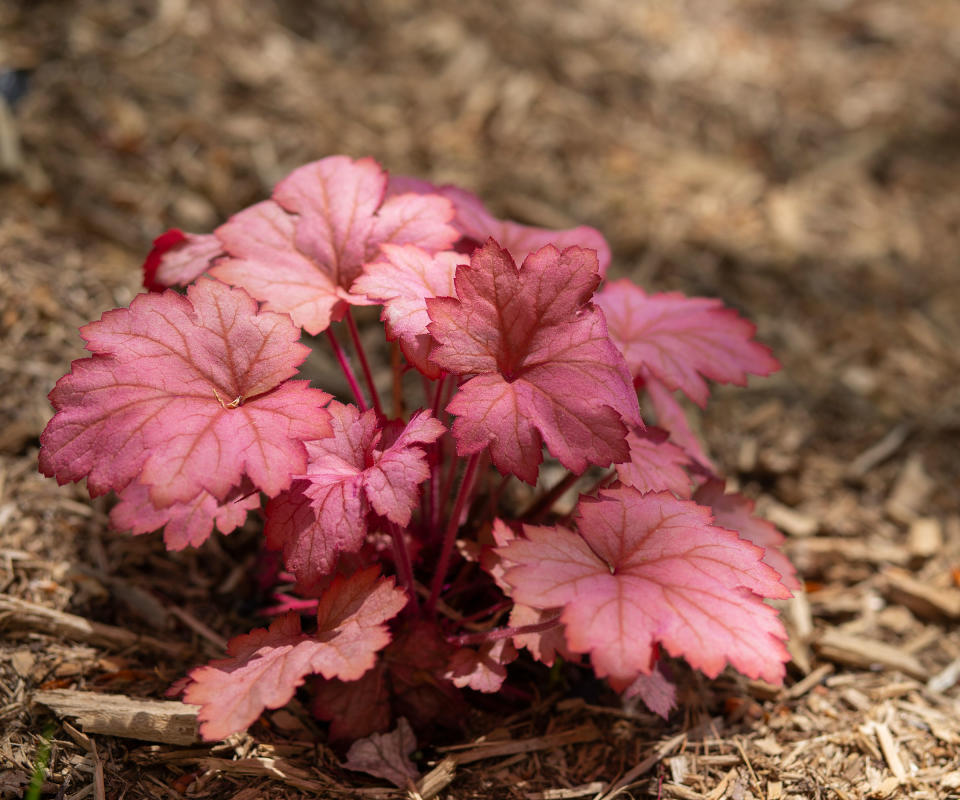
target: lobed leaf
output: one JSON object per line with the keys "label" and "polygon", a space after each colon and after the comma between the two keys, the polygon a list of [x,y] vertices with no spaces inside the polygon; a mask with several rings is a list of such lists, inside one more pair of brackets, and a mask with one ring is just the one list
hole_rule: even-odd
{"label": "lobed leaf", "polygon": [[774,610],[763,602],[763,597],[789,597],[776,572],[761,561],[762,551],[729,531],[712,525],[709,509],[665,493],[642,493],[624,486],[601,493],[598,501],[582,501],[579,506],[578,533],[562,527],[525,526],[525,537],[498,549],[505,561],[514,564],[505,573],[516,601],[539,608],[562,606],[568,647],[574,652],[589,653],[595,670],[620,691],[630,686],[640,674],[651,674],[659,643],[673,656],[681,656],[712,678],[728,663],[750,677],[779,682],[784,676],[784,663],[789,657],[782,643],[787,636]]}
{"label": "lobed leaf", "polygon": [[463,647],[454,652],[450,659],[445,677],[459,688],[468,688],[485,693],[498,692],[507,676],[506,666],[518,657],[517,650],[509,639],[501,639],[481,645],[477,648]]}
{"label": "lobed leaf", "polygon": [[494,465],[533,484],[541,458],[541,442],[570,470],[581,473],[590,463],[603,465],[628,459],[625,423],[641,425],[637,398],[621,355],[608,338],[602,315],[588,302],[599,281],[594,253],[575,246],[561,252],[550,245],[531,255],[518,270],[508,253],[491,240],[473,254],[470,266],[459,266],[455,278],[457,298],[428,298],[429,330],[437,343],[429,356],[440,368],[457,375],[470,375],[446,409],[457,417],[452,430],[461,456],[489,448]]}
{"label": "lobed leaf", "polygon": [[419,772],[409,757],[417,748],[415,735],[407,720],[402,717],[397,722],[397,727],[388,733],[374,733],[366,738],[355,741],[350,748],[343,766],[348,769],[362,772],[385,779],[402,789],[408,788],[419,776]]}
{"label": "lobed leaf", "polygon": [[266,532],[269,546],[283,550],[285,564],[296,576],[301,587],[311,585],[333,570],[341,553],[358,551],[367,535],[367,516],[370,509],[401,526],[409,524],[412,511],[419,499],[419,485],[430,475],[424,451],[419,445],[434,442],[446,429],[427,410],[416,413],[390,447],[380,450],[382,432],[372,409],[362,414],[353,406],[333,401],[328,408],[331,415],[332,437],[308,443],[310,459],[307,470],[290,490],[268,504]]}
{"label": "lobed leaf", "polygon": [[244,523],[248,512],[260,506],[259,493],[220,502],[208,492],[203,491],[188,503],[176,503],[160,509],[156,508],[150,500],[149,487],[140,483],[130,483],[119,495],[119,502],[110,512],[110,522],[117,530],[127,530],[136,535],[164,528],[163,538],[167,549],[173,551],[181,550],[189,546],[198,547],[208,539],[215,526],[222,534],[228,534]]}
{"label": "lobed leaf", "polygon": [[735,531],[741,536],[764,550],[763,561],[781,576],[782,583],[791,591],[797,591],[801,586],[795,568],[780,549],[785,540],[784,536],[773,524],[754,515],[755,502],[739,493],[725,493],[723,481],[716,479],[710,479],[700,486],[692,497],[695,501],[712,509],[715,517],[714,524]]}
{"label": "lobed leaf", "polygon": [[611,337],[620,348],[634,377],[639,376],[643,367],[671,390],[680,390],[701,407],[705,406],[710,392],[704,378],[745,386],[747,374],[768,375],[780,368],[766,346],[752,340],[756,327],[716,299],[687,297],[678,293],[647,294],[627,279],[607,284],[595,300],[605,313]]}
{"label": "lobed leaf", "polygon": [[691,481],[686,469],[690,464],[690,458],[684,450],[666,439],[666,432],[656,428],[649,427],[641,431],[631,431],[627,438],[630,451],[630,460],[616,466],[618,478],[623,484],[634,487],[640,492],[659,491],[669,491],[680,497],[686,498],[690,496]]}
{"label": "lobed leaf", "polygon": [[218,263],[213,273],[218,278],[244,287],[274,310],[290,313],[295,323],[315,335],[343,316],[348,304],[368,304],[368,299],[349,290],[365,264],[376,258],[383,243],[415,244],[432,252],[448,248],[458,237],[457,231],[448,224],[454,213],[449,201],[439,196],[413,194],[384,198],[388,177],[378,164],[369,158],[354,161],[345,156],[333,156],[300,167],[277,185],[271,199],[238,213],[215,233],[231,258]]}
{"label": "lobed leaf", "polygon": [[292,612],[276,619],[269,627],[236,637],[228,645],[229,656],[193,670],[184,695],[185,702],[201,706],[198,716],[202,737],[208,741],[220,739],[249,727],[265,709],[279,708],[288,702],[307,675],[317,673],[328,679],[356,680],[374,665],[377,652],[389,643],[391,637],[384,623],[398,613],[406,603],[406,594],[394,586],[393,579],[377,579],[377,568],[372,568],[345,579],[337,578],[320,600],[318,633],[310,635],[302,632],[299,614]]}
{"label": "lobed leaf", "polygon": [[86,478],[92,496],[123,489],[134,480],[150,486],[150,502],[157,508],[193,501],[204,490],[220,501],[247,475],[257,489],[275,495],[290,485],[291,475],[306,469],[306,441],[330,435],[329,415],[323,407],[331,396],[300,381],[288,381],[309,350],[296,342],[299,334],[288,317],[260,310],[247,292],[203,278],[181,296],[172,291],[137,296],[128,309],[113,310],[80,330],[94,356],[74,362],[72,371],[59,381],[49,396],[56,413],[41,436],[40,471],[62,483]]}
{"label": "lobed leaf", "polygon": [[530,254],[547,245],[552,245],[560,249],[577,246],[594,250],[597,254],[599,275],[605,275],[611,260],[611,252],[608,244],[600,231],[588,226],[579,226],[570,229],[556,230],[525,225],[509,220],[495,218],[485,207],[480,199],[473,193],[452,185],[437,186],[425,181],[404,176],[391,176],[388,193],[408,193],[413,192],[442,195],[452,202],[456,212],[452,223],[468,242],[478,246],[492,238],[508,251],[515,262],[521,262]]}
{"label": "lobed leaf", "polygon": [[429,318],[426,303],[427,298],[455,296],[454,277],[458,266],[470,262],[467,256],[453,252],[443,252],[432,255],[418,246],[383,244],[380,258],[366,266],[353,285],[352,291],[366,295],[371,300],[383,304],[381,319],[385,322],[389,339],[398,339],[406,359],[429,378],[437,378],[442,372],[428,358],[432,342],[428,332]]}

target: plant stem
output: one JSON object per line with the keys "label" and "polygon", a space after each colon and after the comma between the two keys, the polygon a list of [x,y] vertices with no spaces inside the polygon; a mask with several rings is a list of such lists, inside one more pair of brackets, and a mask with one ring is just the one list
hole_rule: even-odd
{"label": "plant stem", "polygon": [[394,419],[401,419],[405,418],[406,411],[405,407],[402,382],[403,372],[401,351],[398,343],[395,341],[391,343],[392,396],[393,412]]}
{"label": "plant stem", "polygon": [[407,589],[409,599],[408,604],[416,614],[419,610],[419,602],[417,597],[413,571],[408,550],[403,538],[403,532],[397,524],[388,521],[387,527],[392,539],[397,568],[400,575]]}
{"label": "plant stem", "polygon": [[447,638],[448,642],[457,646],[465,646],[477,644],[484,644],[520,635],[545,632],[560,625],[560,612],[555,616],[544,622],[514,627],[510,626],[477,633],[467,634]]}
{"label": "plant stem", "polygon": [[374,383],[372,374],[359,334],[356,324],[352,314],[352,309],[349,308],[345,317],[351,338],[361,364],[362,370],[371,395],[373,406],[381,419],[384,416],[376,387]]}
{"label": "plant stem", "polygon": [[327,328],[327,335],[335,356],[344,374],[353,394],[357,404],[361,412],[366,411],[368,407],[364,397],[348,359],[335,336],[332,328]]}
{"label": "plant stem", "polygon": [[603,488],[611,482],[611,479],[615,479],[618,475],[615,469],[604,474],[588,489],[582,494],[591,495]]}
{"label": "plant stem", "polygon": [[474,479],[482,453],[481,451],[469,457],[459,488],[453,508],[449,517],[436,570],[431,583],[431,593],[426,604],[425,608],[428,613],[432,613],[439,598],[450,562],[457,532],[460,525],[460,518],[465,508],[473,487]]}
{"label": "plant stem", "polygon": [[580,476],[568,471],[567,475],[540,497],[521,515],[521,519],[525,522],[535,523],[541,520],[561,496],[577,482]]}

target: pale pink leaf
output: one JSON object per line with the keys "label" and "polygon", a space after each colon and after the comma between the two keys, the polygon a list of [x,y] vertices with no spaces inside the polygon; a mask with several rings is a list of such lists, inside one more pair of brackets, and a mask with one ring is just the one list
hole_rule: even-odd
{"label": "pale pink leaf", "polygon": [[492,241],[472,254],[471,265],[459,267],[455,278],[457,298],[428,298],[431,334],[437,342],[430,359],[447,372],[472,377],[464,383],[446,409],[457,416],[453,429],[460,456],[475,453],[488,446],[495,467],[533,484],[541,458],[541,440],[566,468],[579,473],[592,463],[602,465],[627,460],[626,424],[641,425],[637,400],[623,359],[607,336],[603,316],[588,302],[599,281],[593,252],[574,247],[561,252],[549,246],[529,256],[519,270],[506,252]]}
{"label": "pale pink leaf", "polygon": [[[558,655],[569,661],[578,660],[567,648],[563,624],[558,624],[542,632],[524,633],[515,636],[511,639],[516,647],[527,649],[535,659],[549,666],[553,665]],[[515,627],[539,625],[558,618],[560,611],[554,608],[538,609],[515,601],[509,617],[509,626]]]}
{"label": "pale pink leaf", "polygon": [[231,257],[219,261],[211,271],[213,277],[244,288],[271,310],[290,314],[295,323],[314,335],[326,330],[331,321],[341,318],[348,304],[356,299],[331,274],[298,249],[295,243],[296,218],[285,211],[275,202],[268,200],[250,207],[236,214],[215,233]]}
{"label": "pale pink leaf", "polygon": [[211,263],[224,255],[222,244],[214,235],[185,233],[177,229],[170,229],[154,240],[152,248],[143,265],[143,286],[154,293],[176,285],[185,286],[192,282],[210,269]]}
{"label": "pale pink leaf", "polygon": [[639,674],[651,674],[659,643],[672,656],[683,657],[692,665],[714,678],[728,662],[747,676],[780,683],[789,657],[783,644],[786,634],[775,610],[763,602],[764,597],[789,597],[776,572],[762,562],[762,551],[729,531],[712,525],[709,509],[665,492],[642,494],[630,487],[623,486],[601,493],[599,500],[580,502],[577,533],[562,527],[525,527],[525,539],[516,539],[502,549],[503,558],[514,564],[505,575],[516,601],[539,608],[562,607],[568,647],[576,653],[589,653],[596,673],[620,691],[631,685]]}
{"label": "pale pink leaf", "polygon": [[706,468],[713,470],[714,464],[705,451],[698,437],[691,427],[684,410],[672,392],[644,368],[642,372],[645,388],[654,408],[658,425],[669,431],[671,440],[681,447],[694,459]]}
{"label": "pale pink leaf", "polygon": [[384,305],[381,319],[385,321],[388,337],[399,340],[405,356],[415,367],[432,379],[439,376],[440,370],[427,359],[432,342],[427,327],[430,321],[425,300],[430,297],[455,297],[454,275],[459,265],[469,263],[468,256],[453,252],[430,253],[414,245],[383,244],[381,258],[367,265],[352,286],[352,291],[366,296],[371,300]]}
{"label": "pale pink leaf", "polygon": [[706,404],[710,390],[703,378],[746,386],[747,374],[768,375],[780,368],[767,347],[754,341],[755,326],[715,299],[684,296],[679,293],[648,294],[627,279],[607,284],[595,300],[605,313],[610,336],[623,352],[632,374],[637,378],[643,366],[671,390],[680,390],[702,407]]}
{"label": "pale pink leaf", "polygon": [[518,654],[516,649],[509,639],[500,639],[475,648],[463,647],[454,652],[450,659],[445,677],[459,688],[468,688],[485,693],[498,692],[507,676],[506,665],[517,659]]}
{"label": "pale pink leaf", "polygon": [[[557,654],[569,660],[576,660],[575,656],[567,650],[562,623],[545,631],[519,634],[511,639],[517,648],[526,648],[535,659],[549,666],[553,665]],[[516,539],[517,535],[511,527],[497,517],[493,523],[491,532],[497,547],[493,549],[488,548],[483,552],[481,560],[482,566],[494,579],[500,589],[508,596],[512,595],[512,586],[504,578],[506,571],[517,564],[505,558],[507,544]],[[509,618],[509,625],[515,628],[537,625],[559,618],[560,610],[555,608],[543,609],[536,608],[514,601]]]}
{"label": "pale pink leaf", "polygon": [[586,226],[579,226],[571,229],[557,230],[524,225],[513,221],[494,218],[476,195],[459,187],[449,185],[437,186],[425,181],[404,176],[391,176],[388,195],[413,192],[441,194],[453,203],[456,213],[453,224],[465,238],[481,246],[488,238],[492,238],[509,251],[514,261],[520,263],[530,254],[549,244],[561,249],[576,246],[592,249],[597,253],[599,275],[605,275],[611,259],[611,251],[603,235],[596,229]]}
{"label": "pale pink leaf", "polygon": [[355,741],[348,750],[346,761],[342,764],[345,768],[366,773],[387,780],[402,789],[408,788],[419,776],[419,772],[409,757],[417,748],[415,736],[406,718],[400,717],[397,722],[397,727],[388,733],[375,733],[366,738]]}
{"label": "pale pink leaf", "polygon": [[714,524],[737,532],[741,536],[759,547],[764,548],[764,562],[778,572],[784,585],[794,592],[801,587],[795,568],[780,549],[785,540],[784,536],[773,524],[754,515],[755,505],[754,501],[738,493],[725,493],[723,481],[711,478],[698,488],[693,497],[696,502],[711,507],[715,516]]}
{"label": "pale pink leaf", "polygon": [[631,431],[628,435],[627,440],[630,450],[630,460],[616,466],[617,474],[620,481],[643,492],[668,490],[680,497],[690,497],[691,480],[685,468],[691,464],[690,459],[684,450],[668,441],[663,430],[649,427],[645,430]]}
{"label": "pale pink leaf", "polygon": [[671,710],[677,706],[676,693],[676,687],[663,673],[659,660],[650,674],[639,674],[635,680],[624,692],[624,697],[629,700],[635,697],[641,700],[649,709],[663,718],[667,719]]}
{"label": "pale pink leaf", "polygon": [[248,511],[260,507],[259,493],[235,499],[228,499],[222,503],[205,490],[188,503],[178,503],[159,509],[150,502],[149,487],[139,483],[130,483],[119,495],[120,502],[110,511],[110,522],[117,530],[128,530],[136,535],[164,528],[163,540],[168,550],[177,551],[189,547],[199,547],[211,534],[215,526],[222,534],[228,534],[244,523]]}
{"label": "pale pink leaf", "polygon": [[[377,652],[389,643],[390,635],[384,623],[397,614],[406,602],[406,594],[394,587],[393,579],[370,580],[371,570],[346,579],[336,579],[321,600],[337,606],[340,594],[350,594],[349,614],[323,618],[316,634],[302,633],[299,614],[289,613],[276,619],[268,629],[259,629],[231,640],[228,649],[229,656],[193,670],[184,695],[185,702],[202,706],[198,715],[202,737],[208,741],[220,739],[249,727],[265,709],[279,708],[288,702],[307,675],[317,673],[328,679],[356,680],[374,665]],[[354,583],[361,583],[369,599],[358,604],[353,589]]]}
{"label": "pale pink leaf", "polygon": [[136,296],[129,309],[112,310],[80,330],[94,356],[74,362],[71,373],[62,378],[49,396],[56,413],[41,437],[40,470],[62,483],[86,478],[92,495],[122,490],[134,480],[150,486],[150,501],[157,507],[189,502],[205,490],[221,501],[247,475],[255,487],[273,496],[289,486],[292,474],[303,472],[307,460],[304,442],[331,434],[325,404],[331,396],[290,378],[309,350],[297,342],[299,333],[287,316],[261,311],[246,292],[203,278],[181,296],[172,291]]}

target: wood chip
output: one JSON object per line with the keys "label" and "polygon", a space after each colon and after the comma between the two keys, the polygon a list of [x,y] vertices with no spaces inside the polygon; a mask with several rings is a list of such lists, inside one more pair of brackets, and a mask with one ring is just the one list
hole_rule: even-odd
{"label": "wood chip", "polygon": [[909,457],[897,478],[892,491],[884,507],[887,514],[896,521],[907,523],[913,522],[925,506],[934,487],[934,482],[925,469],[922,457],[915,453]]}
{"label": "wood chip", "polygon": [[910,434],[911,428],[908,424],[900,424],[888,432],[882,439],[859,455],[851,462],[847,473],[850,477],[859,478],[863,477],[875,467],[891,456],[899,449]]}
{"label": "wood chip", "polygon": [[36,702],[48,706],[59,716],[77,720],[85,733],[94,733],[181,745],[193,744],[199,741],[197,717],[199,707],[175,701],[162,701],[134,698],[122,695],[66,690],[36,691],[31,698]]}
{"label": "wood chip", "polygon": [[937,587],[918,580],[905,570],[889,567],[882,572],[888,594],[894,602],[899,602],[906,606],[918,616],[927,619],[940,619],[944,617],[955,619],[960,618],[960,589],[953,587]]}
{"label": "wood chip", "polygon": [[184,646],[164,641],[148,636],[141,636],[127,629],[96,622],[82,617],[46,607],[7,595],[0,595],[0,629],[13,629],[37,631],[68,639],[117,648],[138,647],[177,657],[183,657],[188,651]]}
{"label": "wood chip", "polygon": [[912,677],[925,681],[928,676],[927,671],[917,659],[896,647],[877,640],[851,635],[835,629],[828,629],[813,644],[823,658],[851,666],[870,669],[880,666],[896,669]]}
{"label": "wood chip", "polygon": [[[467,764],[475,761],[548,749],[594,741],[602,736],[599,730],[592,722],[573,729],[556,734],[520,740],[512,740],[485,742],[464,751],[452,753],[451,756],[457,764]],[[449,748],[437,748],[443,750]]]}
{"label": "wood chip", "polygon": [[885,760],[891,771],[900,783],[905,781],[907,777],[906,771],[900,759],[897,747],[892,734],[889,728],[886,724],[882,723],[875,723],[875,733]]}
{"label": "wood chip", "polygon": [[787,690],[786,693],[787,697],[794,699],[801,697],[818,684],[834,671],[834,666],[828,663],[822,665]]}
{"label": "wood chip", "polygon": [[570,800],[577,798],[595,795],[603,789],[604,784],[599,781],[568,788],[551,789],[538,792],[528,793],[526,796],[527,800]]}
{"label": "wood chip", "polygon": [[424,775],[416,785],[417,793],[425,800],[430,800],[440,794],[454,779],[457,767],[457,762],[453,757],[449,756],[442,760],[429,772]]}
{"label": "wood chip", "polygon": [[942,525],[938,519],[931,517],[921,517],[911,523],[908,532],[908,548],[913,555],[919,558],[929,558],[939,553],[943,545],[943,538]]}
{"label": "wood chip", "polygon": [[785,532],[796,537],[809,537],[817,532],[819,525],[817,519],[807,514],[774,501],[767,501],[763,507],[763,514],[766,519]]}

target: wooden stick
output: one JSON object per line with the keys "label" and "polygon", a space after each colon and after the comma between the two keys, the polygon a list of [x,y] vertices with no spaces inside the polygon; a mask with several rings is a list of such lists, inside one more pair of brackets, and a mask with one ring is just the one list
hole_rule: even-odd
{"label": "wooden stick", "polygon": [[181,745],[193,744],[199,741],[197,715],[199,707],[176,701],[163,701],[135,698],[122,695],[66,690],[36,691],[31,698],[36,702],[51,708],[57,716],[76,719],[86,734],[93,733]]}

